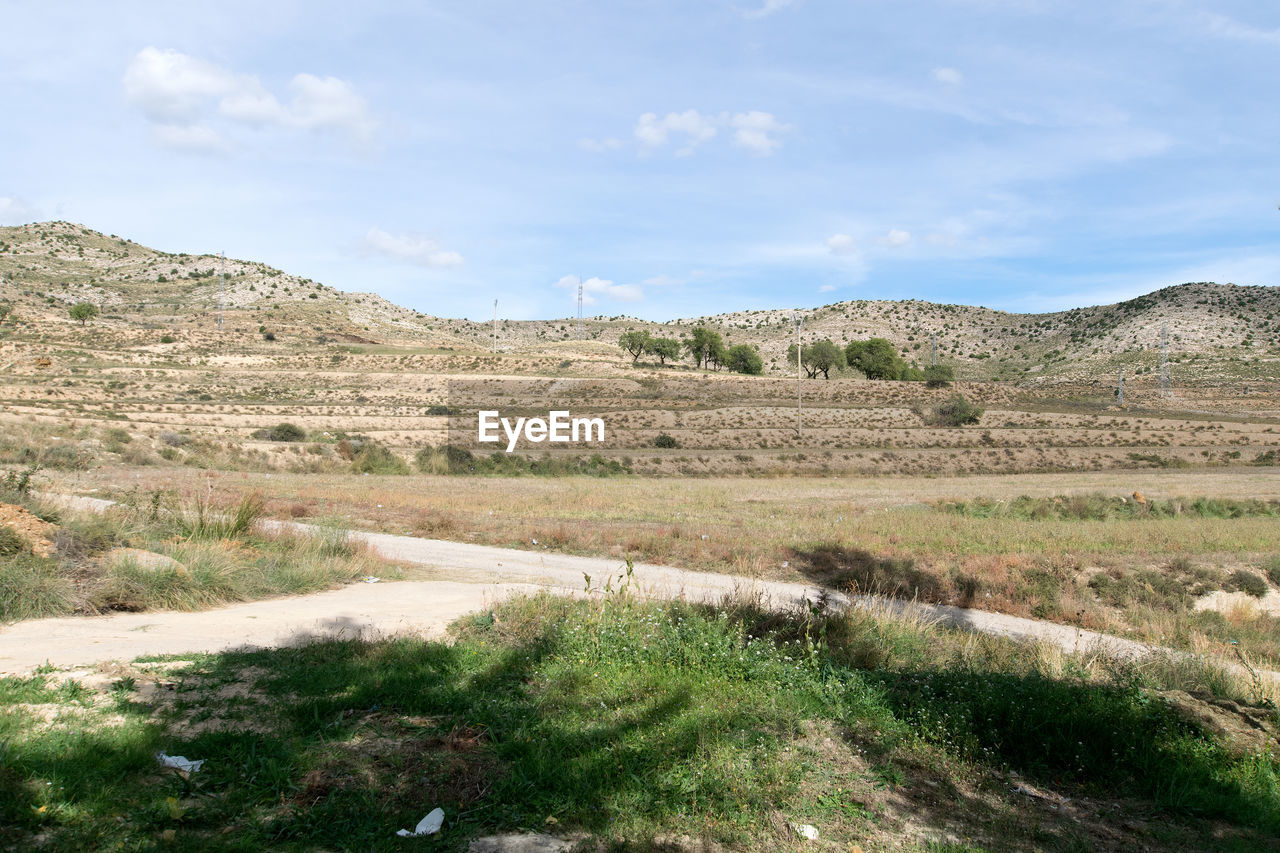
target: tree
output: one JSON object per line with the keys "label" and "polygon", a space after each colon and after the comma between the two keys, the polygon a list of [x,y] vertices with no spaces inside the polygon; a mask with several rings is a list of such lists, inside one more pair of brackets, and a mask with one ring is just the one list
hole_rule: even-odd
{"label": "tree", "polygon": [[825,379],[829,379],[829,373],[832,368],[838,369],[846,366],[847,360],[844,352],[830,340],[821,340],[805,348],[804,359],[813,369],[815,378],[817,372],[821,372]]}
{"label": "tree", "polygon": [[70,318],[78,321],[83,325],[89,320],[97,316],[99,312],[97,306],[89,302],[78,302],[70,307],[68,311]]}
{"label": "tree", "polygon": [[650,337],[647,343],[645,352],[659,358],[661,364],[665,365],[667,359],[678,360],[680,353],[680,342],[674,338]]}
{"label": "tree", "polygon": [[[801,349],[801,364],[808,378],[816,378],[817,371],[813,366],[811,362],[811,347],[806,346]],[[796,362],[796,354],[797,348],[795,342],[788,345],[787,356],[787,362],[793,366]]]}
{"label": "tree", "polygon": [[702,368],[711,358],[723,351],[723,343],[721,337],[718,333],[700,325],[694,329],[690,338],[685,339],[684,348],[694,357],[698,367]]}
{"label": "tree", "polygon": [[949,387],[954,380],[954,369],[949,365],[934,365],[925,369],[924,374],[925,381],[928,388],[944,388]]}
{"label": "tree", "polygon": [[706,359],[708,366],[713,366],[717,370],[726,363],[728,356],[728,351],[717,333],[715,340],[712,341],[707,350]]}
{"label": "tree", "polygon": [[759,375],[763,373],[763,361],[755,347],[747,344],[739,344],[728,349],[725,362],[727,367],[735,372],[751,375]]}
{"label": "tree", "polygon": [[955,427],[978,423],[983,413],[983,409],[979,408],[957,393],[934,409],[931,420],[935,425]]}
{"label": "tree", "polygon": [[845,349],[847,363],[860,371],[869,379],[886,380],[895,380],[900,379],[907,366],[891,342],[882,338],[872,338],[865,341],[851,341]]}
{"label": "tree", "polygon": [[640,355],[646,351],[650,338],[648,332],[641,330],[624,332],[619,339],[619,346],[633,356],[633,364],[637,361]]}

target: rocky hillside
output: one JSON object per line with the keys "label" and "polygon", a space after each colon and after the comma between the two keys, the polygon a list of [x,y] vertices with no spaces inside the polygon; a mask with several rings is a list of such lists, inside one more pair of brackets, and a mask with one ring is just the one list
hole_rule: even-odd
{"label": "rocky hillside", "polygon": [[[123,344],[147,341],[166,328],[189,348],[231,344],[249,350],[275,338],[303,344],[346,343],[489,350],[493,331],[489,324],[435,317],[395,305],[374,294],[343,292],[256,262],[205,255],[170,254],[63,221],[0,229],[0,301],[13,305],[11,323],[39,324],[50,335],[70,325],[66,307],[78,301],[93,301],[102,311],[101,325]],[[1182,379],[1217,380],[1280,378],[1280,288],[1194,283],[1169,287],[1125,302],[1040,314],[1015,314],[979,307],[908,301],[847,301],[804,311],[804,340],[828,338],[839,343],[878,335],[894,342],[908,360],[926,366],[935,356],[967,377],[1028,381],[1097,379],[1123,368],[1129,376],[1150,376],[1157,372],[1162,336],[1166,327],[1171,364]],[[583,339],[611,345],[624,330],[644,328],[656,335],[679,337],[700,323],[719,329],[729,344],[745,342],[759,346],[769,372],[785,371],[785,350],[795,335],[790,311],[744,311],[656,323],[625,317],[591,317],[582,322]],[[507,353],[556,353],[580,347],[576,320],[499,321],[498,348]],[[224,327],[219,333],[216,320],[221,308]],[[607,352],[588,347],[596,358]]]}

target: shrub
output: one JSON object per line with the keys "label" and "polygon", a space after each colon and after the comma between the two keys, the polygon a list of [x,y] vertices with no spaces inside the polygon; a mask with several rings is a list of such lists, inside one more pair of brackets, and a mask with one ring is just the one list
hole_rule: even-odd
{"label": "shrub", "polygon": [[408,465],[393,452],[384,446],[371,442],[366,442],[353,455],[351,466],[353,472],[358,473],[404,475],[411,473]]}
{"label": "shrub", "polygon": [[291,423],[285,422],[274,426],[267,431],[267,436],[268,440],[279,442],[296,442],[305,440],[306,436],[306,432],[300,427]]}
{"label": "shrub", "polygon": [[924,378],[927,388],[944,388],[949,387],[954,380],[954,371],[952,367],[948,365],[934,365],[924,369]]}
{"label": "shrub", "polygon": [[58,615],[70,612],[74,607],[74,588],[71,580],[62,575],[55,560],[26,555],[19,555],[0,563],[0,622],[10,622],[24,619]]}
{"label": "shrub", "polygon": [[188,444],[190,440],[187,436],[171,431],[162,431],[159,436],[160,441],[164,444],[170,447],[180,447]]}
{"label": "shrub", "polygon": [[165,335],[160,338],[160,343],[165,344],[170,344],[174,343],[176,339],[170,335]]}
{"label": "shrub", "polygon": [[1267,594],[1269,587],[1265,580],[1254,572],[1241,569],[1232,572],[1228,580],[1228,585],[1230,589],[1242,591],[1255,598],[1262,598]]}
{"label": "shrub", "polygon": [[1280,554],[1270,560],[1267,565],[1265,570],[1268,577],[1274,584],[1280,586]]}
{"label": "shrub", "polygon": [[983,413],[982,409],[972,404],[960,394],[956,394],[935,408],[928,419],[930,423],[940,426],[958,427],[978,423]]}
{"label": "shrub", "polygon": [[273,342],[277,339],[273,332],[265,332],[263,336],[264,341]]}
{"label": "shrub", "polygon": [[672,449],[679,448],[680,444],[676,438],[667,433],[663,433],[656,436],[653,443],[656,448]]}
{"label": "shrub", "polygon": [[30,543],[16,530],[10,526],[0,526],[0,556],[9,557],[30,550]]}

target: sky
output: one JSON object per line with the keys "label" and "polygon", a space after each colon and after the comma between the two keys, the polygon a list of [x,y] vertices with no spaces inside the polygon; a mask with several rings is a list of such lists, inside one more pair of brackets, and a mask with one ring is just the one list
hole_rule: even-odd
{"label": "sky", "polygon": [[67,2],[7,6],[0,72],[8,119],[0,138],[0,225],[61,218],[170,252],[215,253],[257,261],[345,290],[370,291],[427,314],[486,319],[498,299],[501,316],[525,320],[572,316],[582,282],[587,314],[663,320],[745,309],[809,307],[847,299],[919,299],[1033,312],[1109,303],[1189,280],[1280,285],[1280,5],[1271,0],[1118,0],[1089,4],[1033,0],[467,0],[400,2]]}

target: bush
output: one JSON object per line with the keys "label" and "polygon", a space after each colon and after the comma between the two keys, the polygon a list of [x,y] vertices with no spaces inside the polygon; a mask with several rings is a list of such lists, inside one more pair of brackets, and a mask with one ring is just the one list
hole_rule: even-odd
{"label": "bush", "polygon": [[1280,586],[1280,554],[1270,560],[1265,569],[1268,577],[1275,585]]}
{"label": "bush", "polygon": [[99,310],[97,306],[89,302],[79,302],[68,308],[68,313],[70,318],[79,322],[83,325],[89,320],[94,318],[99,314]]}
{"label": "bush", "polygon": [[273,342],[277,339],[273,332],[265,332],[263,336],[264,341]]}
{"label": "bush", "polygon": [[972,404],[960,394],[955,394],[948,400],[936,407],[927,420],[933,425],[955,427],[978,423],[983,413],[982,409]]}
{"label": "bush", "polygon": [[269,441],[284,442],[296,442],[305,440],[306,436],[306,432],[300,426],[285,422],[274,426],[267,431],[267,437]]}
{"label": "bush", "polygon": [[170,431],[162,431],[159,436],[160,441],[164,444],[170,447],[181,447],[189,443],[190,439],[182,434]]}
{"label": "bush", "polygon": [[55,560],[26,555],[20,555],[0,563],[0,622],[11,622],[23,619],[60,615],[70,612],[74,607],[74,588],[70,579],[62,575]]}
{"label": "bush", "polygon": [[924,378],[927,388],[944,388],[949,387],[954,380],[954,371],[952,367],[948,365],[934,365],[925,369],[924,374]]}
{"label": "bush", "polygon": [[676,438],[667,433],[663,433],[656,436],[653,443],[656,448],[672,449],[679,448],[680,444]]}
{"label": "bush", "polygon": [[175,338],[170,335],[165,335],[160,338],[160,343],[165,344],[171,344],[175,342]]}
{"label": "bush", "polygon": [[9,557],[30,550],[30,544],[20,533],[10,526],[0,526],[0,556]]}
{"label": "bush", "polygon": [[359,473],[399,475],[406,475],[410,473],[408,465],[393,452],[384,446],[370,442],[365,442],[353,455],[351,467],[353,472]]}
{"label": "bush", "polygon": [[1228,580],[1228,588],[1235,590],[1242,591],[1255,598],[1263,598],[1269,590],[1268,585],[1264,579],[1253,572],[1241,569],[1232,572]]}

